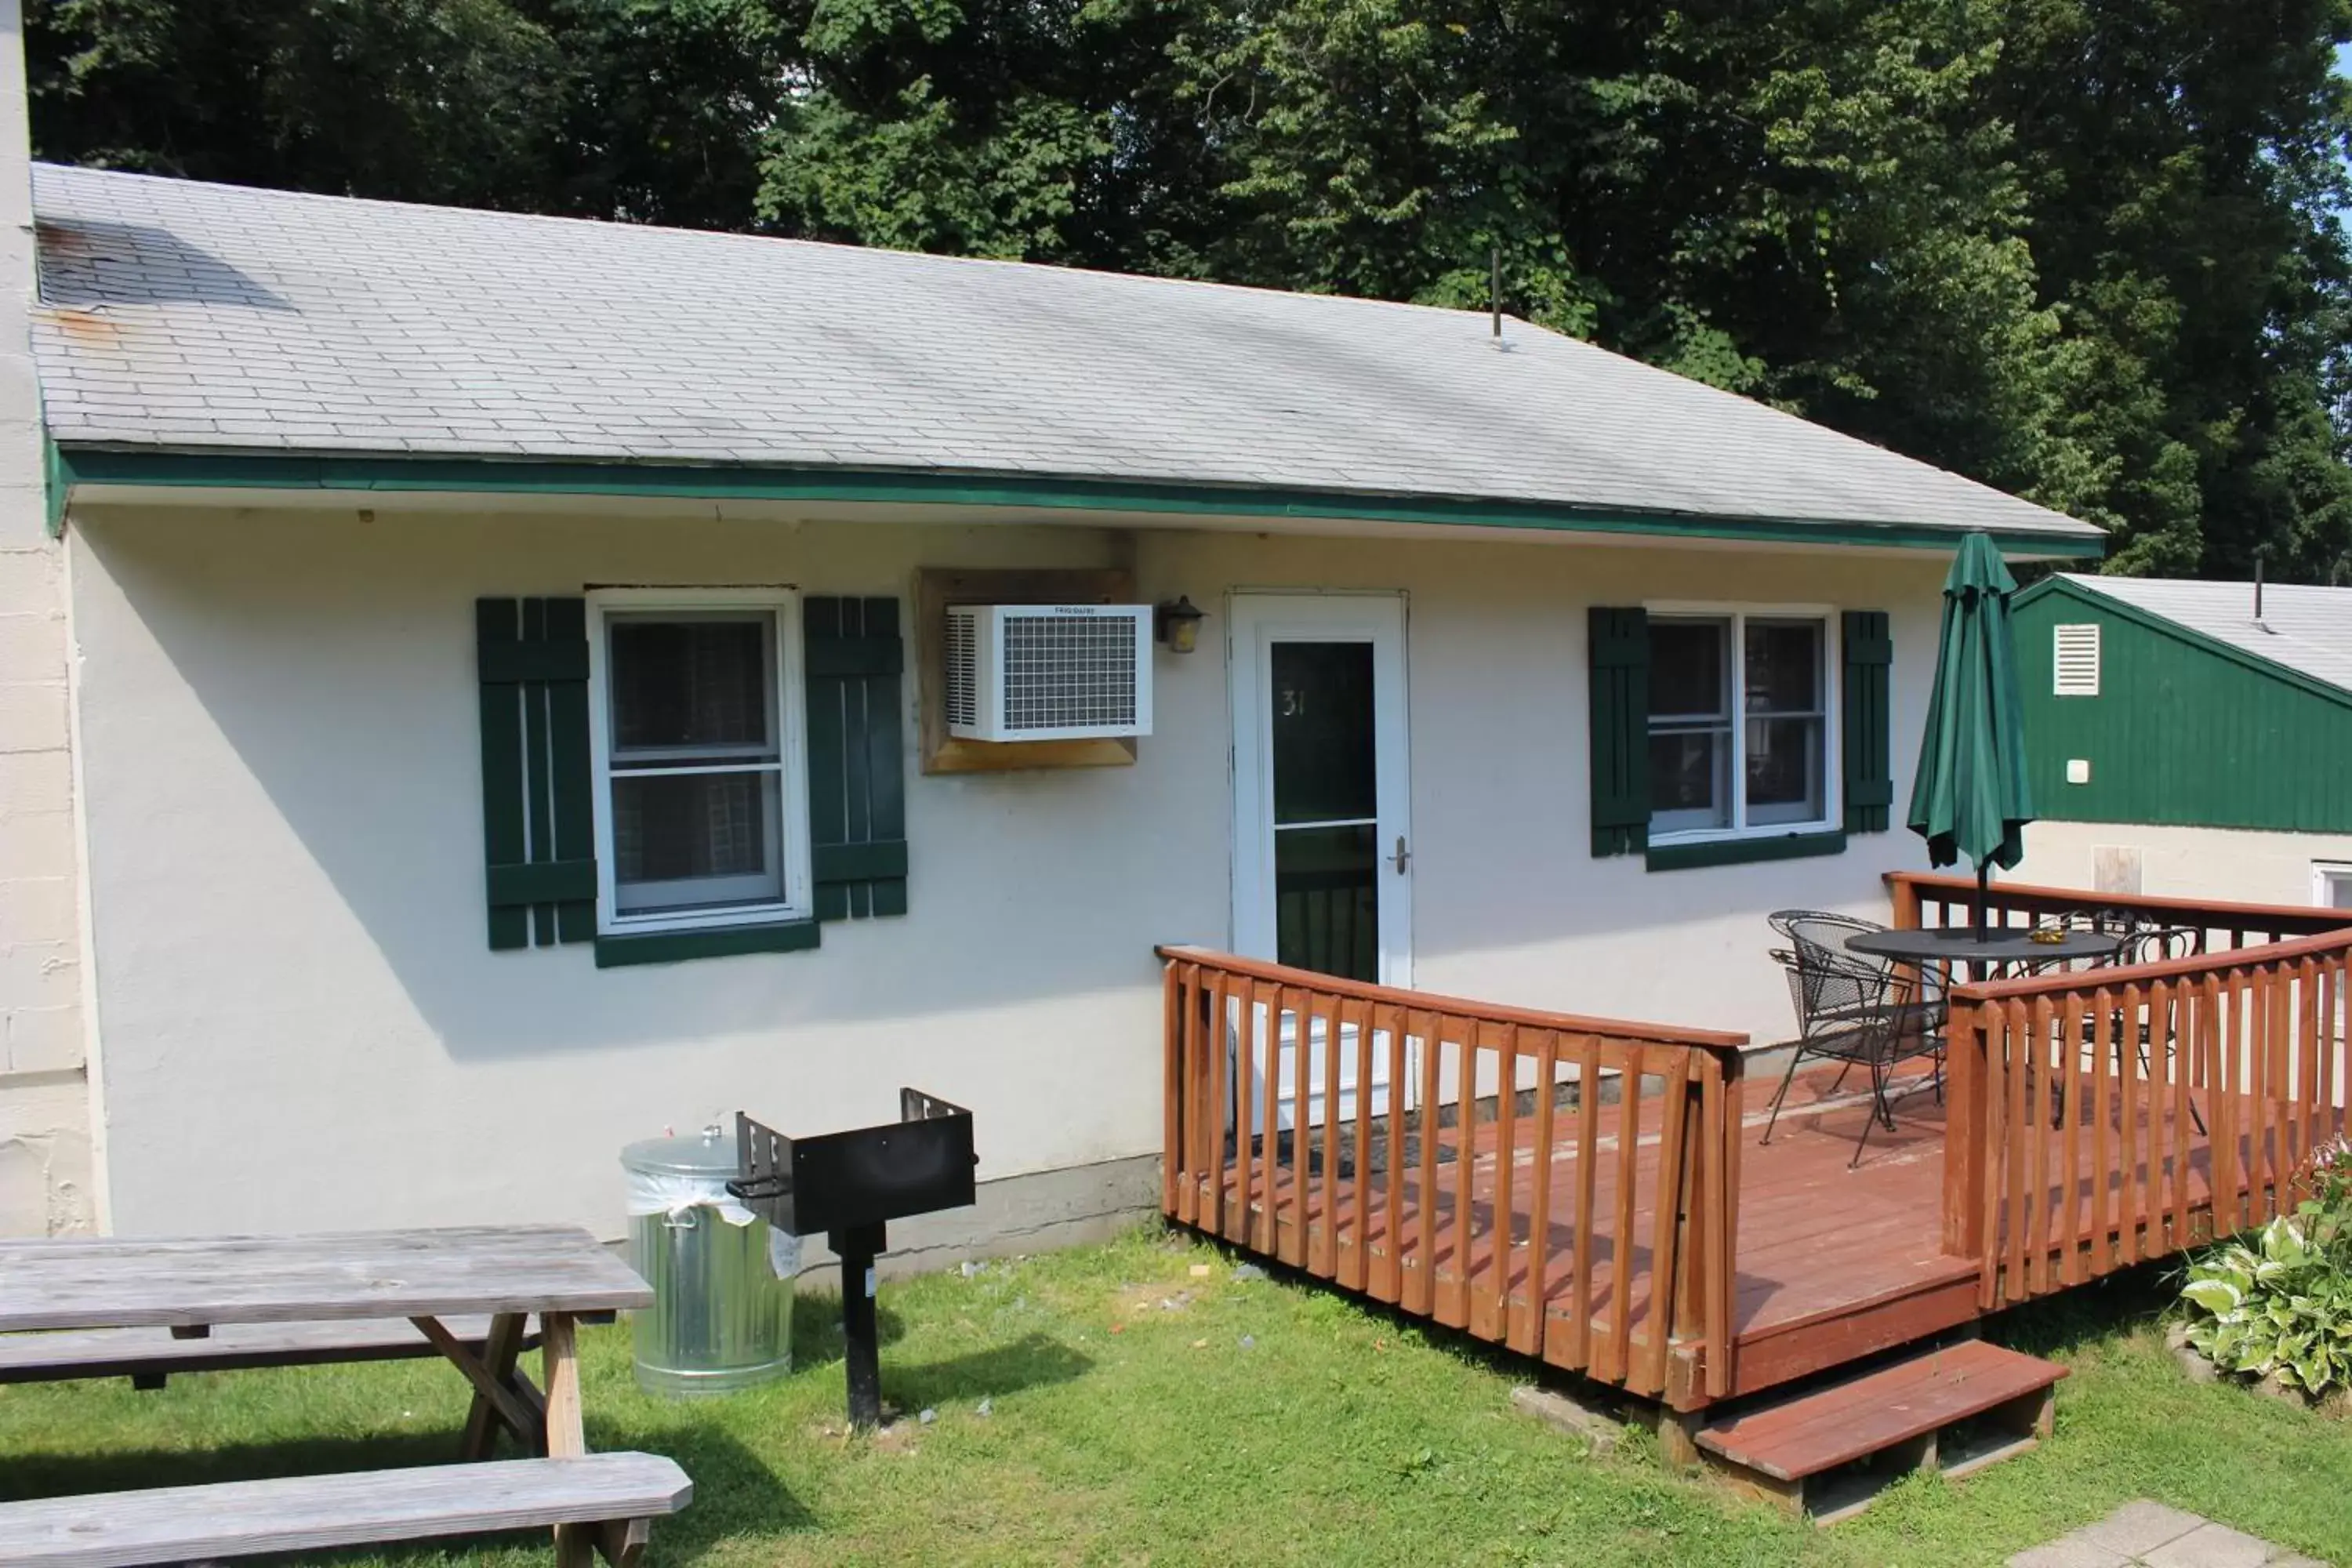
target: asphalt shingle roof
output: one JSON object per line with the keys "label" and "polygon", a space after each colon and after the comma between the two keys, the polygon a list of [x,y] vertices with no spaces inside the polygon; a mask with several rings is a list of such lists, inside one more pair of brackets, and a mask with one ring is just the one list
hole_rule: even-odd
{"label": "asphalt shingle roof", "polygon": [[2262,620],[2254,619],[2254,586],[2251,583],[2100,576],[2067,574],[2065,581],[2352,693],[2352,588],[2273,584],[2263,587]]}
{"label": "asphalt shingle roof", "polygon": [[1371,496],[1521,501],[1633,512],[1929,526],[2095,539],[2089,525],[1777,411],[1515,321],[1497,349],[1481,313],[811,243],[336,198],[43,165],[34,171],[43,298],[34,333],[50,432],[64,445],[793,466],[1185,483]]}

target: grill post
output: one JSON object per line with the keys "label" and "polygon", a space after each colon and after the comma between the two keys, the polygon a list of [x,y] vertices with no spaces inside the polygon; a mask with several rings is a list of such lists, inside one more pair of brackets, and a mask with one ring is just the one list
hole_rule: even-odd
{"label": "grill post", "polygon": [[840,1256],[848,1418],[853,1428],[869,1431],[879,1425],[881,1415],[875,1271],[876,1258],[887,1248],[886,1225],[878,1222],[828,1233],[827,1243]]}

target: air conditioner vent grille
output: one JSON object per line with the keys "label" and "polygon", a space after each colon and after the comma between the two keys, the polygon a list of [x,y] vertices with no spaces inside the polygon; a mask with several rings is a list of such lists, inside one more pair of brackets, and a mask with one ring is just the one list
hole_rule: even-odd
{"label": "air conditioner vent grille", "polygon": [[949,614],[945,652],[946,662],[944,704],[948,724],[969,728],[978,721],[978,682],[977,674],[978,634],[976,612],[966,609],[951,609]]}
{"label": "air conditioner vent grille", "polygon": [[2057,625],[2054,628],[2053,666],[2053,694],[2059,696],[2098,697],[2101,687],[2101,627],[2097,623]]}
{"label": "air conditioner vent grille", "polygon": [[1136,723],[1137,640],[1133,623],[1124,618],[1008,615],[1004,628],[1005,728],[1010,732],[1125,728]]}

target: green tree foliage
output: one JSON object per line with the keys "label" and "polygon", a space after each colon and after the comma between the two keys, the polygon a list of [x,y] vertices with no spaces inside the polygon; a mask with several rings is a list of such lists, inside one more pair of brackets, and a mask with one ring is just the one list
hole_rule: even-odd
{"label": "green tree foliage", "polygon": [[2352,111],[2332,50],[2352,34],[2352,0],[33,0],[37,135],[48,155],[268,184],[698,225],[1484,307],[1493,251],[1515,312],[2043,500],[2116,530],[2112,570],[2352,578],[2352,271],[2342,226]]}

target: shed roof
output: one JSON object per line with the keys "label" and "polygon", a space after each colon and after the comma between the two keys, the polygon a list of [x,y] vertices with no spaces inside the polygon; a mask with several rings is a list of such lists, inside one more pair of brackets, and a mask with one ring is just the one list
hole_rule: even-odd
{"label": "shed roof", "polygon": [[2268,584],[2263,589],[2263,615],[2258,621],[2254,614],[2255,588],[2252,583],[2163,579],[2062,574],[2059,579],[2087,593],[2113,600],[2352,694],[2352,588]]}
{"label": "shed roof", "polygon": [[48,429],[62,447],[740,466],[1233,488],[1279,496],[1433,498],[1675,518],[1793,521],[1848,538],[1874,527],[1996,532],[2010,547],[2096,554],[2092,526],[1761,405],[1517,321],[1496,344],[1483,313],[825,244],[358,200],[45,165],[35,170],[43,305],[34,327]]}

